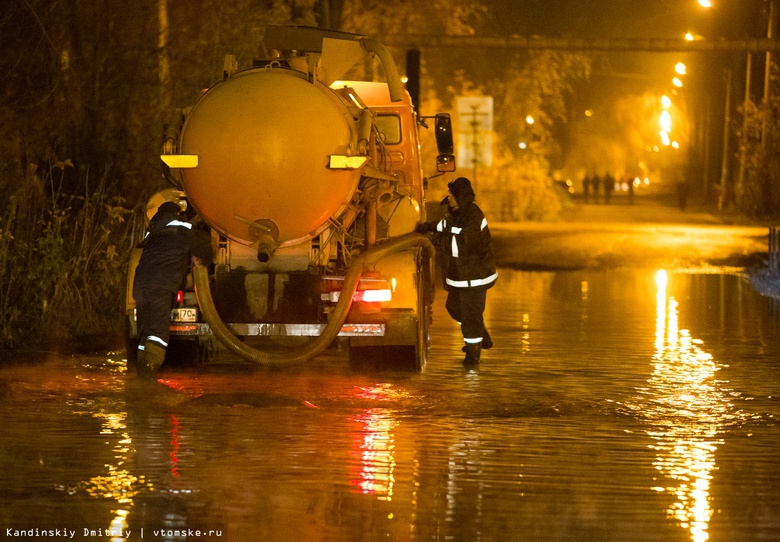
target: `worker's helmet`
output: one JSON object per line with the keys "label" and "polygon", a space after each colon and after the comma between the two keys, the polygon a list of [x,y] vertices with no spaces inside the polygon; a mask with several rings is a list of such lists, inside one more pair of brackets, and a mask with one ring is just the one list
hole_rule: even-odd
{"label": "worker's helmet", "polygon": [[178,205],[181,213],[187,210],[187,202],[185,193],[182,191],[174,189],[166,189],[152,195],[149,199],[146,206],[146,219],[147,224],[157,212],[160,206],[167,202],[172,202]]}

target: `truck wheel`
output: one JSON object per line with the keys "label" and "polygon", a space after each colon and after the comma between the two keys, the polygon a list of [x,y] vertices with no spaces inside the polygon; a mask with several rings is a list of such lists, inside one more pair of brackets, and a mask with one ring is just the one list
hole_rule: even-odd
{"label": "truck wheel", "polygon": [[357,368],[389,368],[399,370],[422,372],[427,365],[430,343],[430,327],[432,319],[433,284],[428,267],[418,267],[417,277],[415,287],[417,288],[416,325],[415,342],[411,344],[395,345],[349,346],[349,357],[350,365]]}
{"label": "truck wheel", "polygon": [[417,276],[417,287],[418,297],[417,342],[414,355],[415,363],[415,368],[417,372],[422,372],[425,368],[427,364],[430,346],[430,326],[432,322],[433,283],[429,265],[425,265],[427,261],[423,260]]}
{"label": "truck wheel", "polygon": [[420,317],[418,321],[418,336],[415,354],[415,368],[418,373],[424,371],[427,364],[430,346],[430,329],[432,309],[430,303],[425,303],[420,309]]}
{"label": "truck wheel", "polygon": [[125,339],[126,349],[126,368],[128,372],[136,373],[135,372],[137,368],[138,354],[138,339],[131,336],[130,327],[130,323],[126,321]]}
{"label": "truck wheel", "polygon": [[201,345],[197,339],[188,339],[186,340],[179,340],[171,341],[166,352],[166,364],[170,367],[189,368],[202,366],[204,358]]}

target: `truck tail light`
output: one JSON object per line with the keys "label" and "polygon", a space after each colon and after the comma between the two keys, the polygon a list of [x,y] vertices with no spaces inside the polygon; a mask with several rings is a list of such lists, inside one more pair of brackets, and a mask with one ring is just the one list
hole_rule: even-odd
{"label": "truck tail light", "polygon": [[182,303],[184,299],[184,294],[182,290],[178,290],[176,297],[176,302],[178,303]]}
{"label": "truck tail light", "polygon": [[[360,281],[357,289],[353,295],[353,302],[367,302],[371,303],[386,302],[392,300],[393,292],[393,287],[396,281],[370,277],[363,277]],[[338,302],[340,295],[340,291],[343,284],[343,277],[336,277],[330,276],[325,278],[325,292],[321,294],[321,299],[325,301]]]}
{"label": "truck tail light", "polygon": [[369,290],[357,290],[353,296],[353,302],[386,302],[392,300],[392,293],[390,289],[373,289]]}

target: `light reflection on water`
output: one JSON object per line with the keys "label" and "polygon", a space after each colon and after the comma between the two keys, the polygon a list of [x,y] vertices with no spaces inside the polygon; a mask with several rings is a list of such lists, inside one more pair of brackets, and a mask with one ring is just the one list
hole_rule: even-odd
{"label": "light reflection on water", "polygon": [[658,453],[654,466],[669,480],[668,485],[658,486],[654,489],[674,495],[677,499],[668,507],[668,514],[676,520],[682,528],[690,532],[692,542],[703,542],[709,539],[708,527],[713,514],[711,491],[711,482],[717,469],[715,455],[718,446],[724,443],[722,435],[728,426],[740,422],[742,417],[731,400],[732,391],[715,377],[721,366],[704,348],[703,341],[693,338],[689,329],[680,329],[678,301],[667,294],[668,274],[662,270],[656,275],[657,289],[655,352],[652,362],[653,371],[638,403],[651,427],[647,432],[656,441],[651,447]]}
{"label": "light reflection on water", "polygon": [[682,541],[771,539],[780,505],[780,434],[777,430],[778,324],[768,317],[761,300],[732,277],[626,272],[504,273],[488,299],[487,321],[496,344],[476,370],[463,370],[458,325],[446,319],[443,295],[437,296],[431,360],[426,373],[352,372],[338,351],[298,369],[249,373],[168,372],[153,388],[138,387],[112,361],[95,359],[55,360],[42,366],[0,367],[0,527],[70,526],[146,532],[145,539],[184,540],[178,530],[196,528],[221,532],[220,540],[505,540]]}
{"label": "light reflection on water", "polygon": [[[382,500],[391,501],[393,497],[395,460],[395,439],[393,431],[397,423],[389,409],[381,408],[369,408],[358,413],[353,420],[356,426],[354,433],[351,454],[353,458],[353,471],[351,483],[360,494],[371,494]],[[358,388],[356,397],[381,400],[394,396],[394,391],[389,384],[370,388]]]}

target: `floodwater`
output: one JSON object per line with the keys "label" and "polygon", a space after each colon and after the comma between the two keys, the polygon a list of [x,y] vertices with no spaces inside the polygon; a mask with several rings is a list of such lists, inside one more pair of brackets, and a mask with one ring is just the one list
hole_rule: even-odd
{"label": "floodwater", "polygon": [[407,541],[729,541],[780,540],[780,322],[777,308],[736,274],[643,270],[534,273],[502,270],[499,283],[489,293],[486,318],[496,344],[476,370],[463,370],[458,327],[446,317],[443,294],[436,298],[430,363],[422,374],[376,370],[353,371],[337,350],[304,366],[287,370],[164,372],[159,382],[143,387],[123,371],[122,355],[51,359],[46,363],[5,365],[0,372],[0,540]]}

